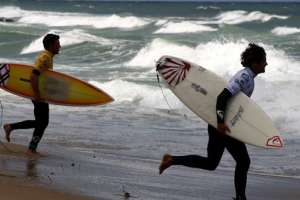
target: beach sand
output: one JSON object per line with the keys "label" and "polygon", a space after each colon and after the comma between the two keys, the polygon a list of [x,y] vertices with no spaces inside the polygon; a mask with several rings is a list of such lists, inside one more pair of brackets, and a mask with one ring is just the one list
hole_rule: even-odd
{"label": "beach sand", "polygon": [[2,200],[91,200],[91,198],[83,197],[82,197],[78,195],[73,195],[58,191],[52,190],[51,189],[36,185],[32,184],[30,184],[24,180],[21,180],[13,176],[5,174],[0,174],[0,194]]}
{"label": "beach sand", "polygon": [[[132,156],[108,153],[103,152],[94,156],[84,155],[74,152],[74,157],[63,156],[45,152],[41,152],[43,156],[38,160],[31,160],[24,155],[27,147],[22,145],[2,143],[0,146],[0,188],[1,200],[36,200],[54,200],[86,200],[92,198],[99,200],[125,200],[136,199],[145,200],[231,200],[234,195],[233,175],[234,171],[223,171],[218,169],[212,172],[202,170],[176,166],[172,167],[165,171],[163,175],[158,175],[158,170],[159,160]],[[247,194],[249,200],[300,200],[300,179],[293,177],[278,177],[269,175],[255,174],[251,171],[248,177]],[[125,198],[122,189],[122,185],[131,197]]]}
{"label": "beach sand", "polygon": [[[39,199],[48,200],[92,200],[92,198],[76,195],[68,194],[71,192],[58,191],[48,187],[38,182],[34,181],[30,178],[31,174],[27,172],[24,177],[23,173],[0,168],[0,199],[3,200],[41,200]],[[26,156],[27,147],[22,145],[15,144],[9,143],[2,143],[1,141],[0,149],[1,163],[3,167],[7,163],[5,162],[11,160],[26,159],[30,162],[35,160]],[[45,154],[41,156],[46,156]],[[17,164],[16,162],[13,163]]]}

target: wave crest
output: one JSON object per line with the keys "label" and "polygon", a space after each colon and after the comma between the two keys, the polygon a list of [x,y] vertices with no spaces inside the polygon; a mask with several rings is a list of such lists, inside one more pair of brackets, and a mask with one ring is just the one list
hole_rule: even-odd
{"label": "wave crest", "polygon": [[283,26],[281,27],[277,27],[271,30],[271,34],[272,33],[276,35],[281,36],[295,34],[300,33],[300,28],[292,27]]}
{"label": "wave crest", "polygon": [[[248,46],[249,42],[245,39],[234,41],[226,40],[228,41],[212,41],[205,43],[201,43],[195,47],[173,43],[164,39],[156,38],[140,50],[130,61],[125,64],[129,67],[135,68],[137,67],[155,70],[154,67],[155,61],[159,59],[163,55],[170,55],[182,58],[192,62],[197,63],[209,69],[222,76],[231,76],[241,68],[240,57],[241,52]],[[268,65],[266,69],[266,73],[260,76],[264,78],[267,81],[285,81],[298,80],[300,73],[299,65],[300,65],[299,61],[293,59],[282,50],[266,44],[260,43],[259,44],[266,49]]]}
{"label": "wave crest", "polygon": [[202,25],[196,22],[188,21],[184,21],[180,22],[170,22],[166,23],[158,30],[154,32],[155,34],[168,33],[176,34],[177,33],[191,33],[202,32],[206,32],[217,31],[218,29],[208,26]]}
{"label": "wave crest", "polygon": [[42,42],[43,39],[46,34],[51,33],[59,34],[60,36],[60,40],[61,46],[66,46],[78,44],[85,42],[94,42],[103,45],[112,45],[114,42],[111,40],[93,35],[87,33],[82,30],[78,29],[73,29],[75,30],[69,31],[52,30],[47,33],[41,37],[33,41],[26,47],[21,50],[20,54],[26,54],[41,51],[44,49]]}
{"label": "wave crest", "polygon": [[217,16],[216,18],[218,23],[225,24],[239,24],[247,22],[258,21],[265,22],[269,21],[274,18],[283,20],[288,18],[288,16],[273,15],[265,13],[258,11],[249,12],[241,10],[237,10],[235,11],[230,11],[224,12]]}

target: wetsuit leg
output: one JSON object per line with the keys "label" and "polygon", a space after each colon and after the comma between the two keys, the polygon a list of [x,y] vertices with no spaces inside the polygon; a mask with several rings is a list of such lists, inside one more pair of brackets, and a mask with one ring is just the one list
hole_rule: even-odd
{"label": "wetsuit leg", "polygon": [[11,130],[22,129],[28,129],[35,128],[36,125],[35,120],[26,120],[24,121],[23,121],[15,123],[9,124],[11,128]]}
{"label": "wetsuit leg", "polygon": [[36,125],[34,130],[32,139],[29,145],[29,149],[33,151],[36,151],[38,144],[42,137],[47,126],[48,126],[49,118],[49,105],[48,103],[32,101],[34,105],[34,109],[35,121]]}
{"label": "wetsuit leg", "polygon": [[227,149],[234,159],[235,159],[236,163],[235,173],[235,177],[234,179],[237,196],[242,197],[242,199],[246,199],[246,195],[245,194],[246,190],[247,178],[248,171],[250,164],[250,160],[247,149],[246,145],[244,143],[232,138],[228,136],[227,137],[225,141],[225,145]]}
{"label": "wetsuit leg", "polygon": [[[24,121],[23,121],[15,123],[9,124],[11,128],[11,130],[22,129],[28,129],[35,128],[37,125],[36,120],[26,120]],[[35,110],[36,108],[34,107],[36,107],[34,103],[33,102],[34,108]],[[34,112],[35,117],[36,119],[36,115]]]}
{"label": "wetsuit leg", "polygon": [[209,125],[208,127],[209,139],[207,149],[207,157],[203,157],[198,155],[175,156],[172,156],[173,160],[171,165],[183,165],[188,167],[199,168],[207,170],[215,170],[217,167],[220,161],[224,151],[225,147],[223,136],[219,134],[215,128]]}

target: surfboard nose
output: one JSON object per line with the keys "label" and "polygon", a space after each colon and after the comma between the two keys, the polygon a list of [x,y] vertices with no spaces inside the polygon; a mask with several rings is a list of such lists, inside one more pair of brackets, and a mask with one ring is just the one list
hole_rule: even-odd
{"label": "surfboard nose", "polygon": [[270,138],[267,140],[267,142],[266,146],[272,148],[282,148],[283,146],[283,139],[279,136],[274,136]]}

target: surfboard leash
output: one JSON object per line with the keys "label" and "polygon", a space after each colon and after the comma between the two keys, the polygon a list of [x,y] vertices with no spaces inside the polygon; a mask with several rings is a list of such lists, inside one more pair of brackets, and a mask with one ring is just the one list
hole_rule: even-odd
{"label": "surfboard leash", "polygon": [[3,105],[1,100],[0,100],[1,114],[0,124],[2,127],[3,121]]}
{"label": "surfboard leash", "polygon": [[168,106],[170,111],[172,110],[172,108],[169,103],[166,96],[160,83],[159,75],[158,71],[156,71],[157,81],[160,88],[163,96],[165,100],[165,102],[166,102]]}
{"label": "surfboard leash", "polygon": [[[0,101],[1,114],[0,119],[0,126],[1,132],[3,135],[2,125],[3,127],[3,119],[4,113],[3,115],[4,111],[4,109],[1,99]],[[4,141],[3,143],[1,139],[0,141],[0,144],[9,152],[13,152],[14,154],[14,151],[13,151],[7,147],[4,143]]]}

